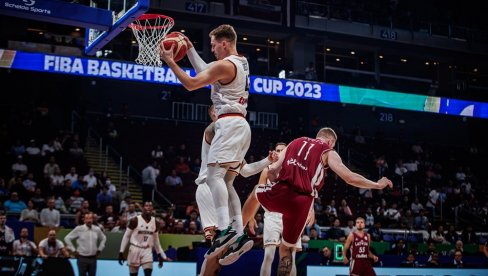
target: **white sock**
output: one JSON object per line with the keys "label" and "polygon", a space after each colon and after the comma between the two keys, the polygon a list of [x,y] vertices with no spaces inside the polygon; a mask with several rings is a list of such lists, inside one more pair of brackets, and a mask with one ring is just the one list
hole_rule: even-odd
{"label": "white sock", "polygon": [[242,220],[242,215],[237,215],[233,216],[231,220],[232,220],[232,228],[235,229],[238,235],[242,235],[244,232],[244,230]]}
{"label": "white sock", "polygon": [[229,225],[229,210],[228,206],[223,206],[218,208],[217,207],[218,225],[218,229],[221,230],[226,230]]}

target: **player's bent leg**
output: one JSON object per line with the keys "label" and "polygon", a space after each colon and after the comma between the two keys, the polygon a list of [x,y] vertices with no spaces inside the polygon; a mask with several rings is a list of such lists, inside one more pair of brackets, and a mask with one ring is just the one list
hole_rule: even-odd
{"label": "player's bent leg", "polygon": [[292,259],[293,253],[292,255],[293,248],[285,246],[284,244],[281,244],[279,249],[280,257],[277,273],[278,276],[289,276],[291,273],[292,268],[294,260]]}
{"label": "player's bent leg", "polygon": [[292,251],[292,258],[293,262],[292,269],[290,274],[291,276],[295,276],[297,275],[296,260],[296,249]]}
{"label": "player's bent leg", "polygon": [[264,247],[264,256],[260,272],[260,276],[270,276],[271,274],[271,270],[276,250],[276,246],[274,245],[269,245]]}
{"label": "player's bent leg", "polygon": [[144,271],[144,276],[151,276],[152,274],[152,269],[146,269],[142,270]]}

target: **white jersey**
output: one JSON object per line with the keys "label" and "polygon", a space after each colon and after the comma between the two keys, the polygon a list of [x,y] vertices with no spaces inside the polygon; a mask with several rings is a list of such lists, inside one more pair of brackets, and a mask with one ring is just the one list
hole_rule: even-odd
{"label": "white jersey", "polygon": [[219,82],[212,83],[211,99],[215,107],[216,114],[219,115],[230,113],[239,113],[246,116],[247,112],[246,110],[249,93],[249,75],[250,75],[248,62],[246,58],[241,56],[231,55],[222,60],[227,60],[233,63],[236,69],[236,74],[234,79],[229,84],[223,84]]}
{"label": "white jersey", "polygon": [[137,215],[137,227],[133,231],[130,238],[130,244],[140,248],[151,248],[154,246],[154,242],[153,235],[156,231],[156,222],[155,217],[151,217],[151,220],[147,223],[141,215]]}

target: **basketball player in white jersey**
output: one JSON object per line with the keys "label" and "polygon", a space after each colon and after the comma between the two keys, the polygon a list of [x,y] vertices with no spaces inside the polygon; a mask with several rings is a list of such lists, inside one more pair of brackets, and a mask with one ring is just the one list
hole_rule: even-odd
{"label": "basketball player in white jersey", "polygon": [[[196,199],[199,209],[203,228],[206,239],[211,239],[215,234],[215,229],[217,225],[217,220],[215,212],[215,206],[212,199],[211,191],[206,182],[207,174],[207,168],[203,165],[200,169],[199,175],[195,182],[198,186],[196,193]],[[247,164],[244,160],[238,168],[230,168],[226,174],[226,178],[234,177],[240,174],[245,178],[258,173],[277,160],[277,152],[270,152],[267,158],[251,164]],[[232,254],[219,254],[214,257],[206,258],[203,262],[200,275],[214,275],[221,269],[220,264],[225,265],[233,263],[237,258]],[[212,105],[209,109],[209,114],[213,122],[205,129],[204,136],[202,140],[201,157],[203,164],[207,159],[207,154],[215,133],[214,128],[214,124],[216,117]],[[235,248],[234,252],[239,256],[251,249],[253,245],[253,241],[246,236],[248,235],[244,235],[234,243]],[[234,210],[230,209],[229,215],[233,224],[237,219]],[[218,260],[222,257],[224,257],[222,261]],[[229,189],[234,189],[234,187],[229,187]]]}
{"label": "basketball player in white jersey", "polygon": [[[211,85],[211,99],[215,107],[218,119],[215,123],[215,136],[209,149],[207,160],[208,171],[207,183],[211,191],[217,214],[218,228],[211,247],[204,256],[211,257],[218,255],[229,245],[245,234],[242,223],[241,202],[235,190],[228,190],[232,185],[233,178],[224,179],[229,168],[235,167],[243,160],[250,145],[251,135],[250,127],[245,118],[249,92],[249,65],[246,58],[238,55],[236,46],[237,35],[233,27],[229,25],[221,25],[210,32],[211,49],[217,60],[210,64],[206,64],[198,55],[192,46],[187,54],[190,61],[198,73],[193,78],[180,68],[174,60],[174,44],[168,49],[161,48],[161,57],[167,64],[185,88],[191,91]],[[229,208],[234,209],[240,219],[236,220],[235,227],[230,227]]]}
{"label": "basketball player in white jersey", "polygon": [[119,253],[119,264],[122,265],[124,261],[124,252],[128,243],[130,244],[127,259],[131,276],[135,276],[138,274],[139,266],[143,268],[145,276],[149,276],[152,274],[153,264],[153,258],[152,249],[154,248],[157,254],[160,268],[163,266],[163,261],[166,257],[159,240],[158,225],[154,216],[152,216],[153,208],[152,202],[146,201],[143,208],[143,213],[131,219],[123,237]]}

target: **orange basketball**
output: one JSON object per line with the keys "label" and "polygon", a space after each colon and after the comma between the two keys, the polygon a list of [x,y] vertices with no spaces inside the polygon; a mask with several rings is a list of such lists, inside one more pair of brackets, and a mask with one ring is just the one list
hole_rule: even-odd
{"label": "orange basketball", "polygon": [[181,60],[186,54],[188,49],[188,46],[186,42],[185,37],[181,34],[177,32],[172,32],[168,34],[167,34],[163,40],[162,42],[164,49],[168,50],[169,49],[171,48],[173,44],[175,45],[173,50],[174,56],[174,60],[177,62]]}

